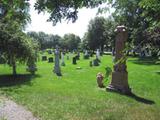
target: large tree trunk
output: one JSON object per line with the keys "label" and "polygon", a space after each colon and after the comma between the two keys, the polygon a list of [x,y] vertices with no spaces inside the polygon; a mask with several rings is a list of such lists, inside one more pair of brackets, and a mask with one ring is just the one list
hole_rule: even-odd
{"label": "large tree trunk", "polygon": [[16,75],[17,74],[16,69],[16,62],[14,60],[12,63],[12,69],[13,75]]}

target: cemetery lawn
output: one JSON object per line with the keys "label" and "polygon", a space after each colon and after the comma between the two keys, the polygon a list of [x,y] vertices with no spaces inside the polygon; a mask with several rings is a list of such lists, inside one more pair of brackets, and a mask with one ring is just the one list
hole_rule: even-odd
{"label": "cemetery lawn", "polygon": [[[127,64],[128,65],[129,83],[133,93],[137,96],[135,97],[131,97],[123,95],[118,94],[113,92],[108,92],[104,89],[98,89],[96,81],[96,74],[99,72],[105,73],[105,67],[113,65],[111,56],[106,56],[106,55],[101,58],[102,64],[98,67],[89,67],[89,60],[83,60],[81,57],[81,60],[77,61],[78,65],[72,65],[71,60],[66,61],[66,67],[61,67],[63,76],[58,78],[53,72],[53,63],[43,62],[41,61],[37,63],[38,69],[37,74],[34,76],[29,75],[26,71],[26,67],[23,65],[18,65],[17,71],[20,75],[16,77],[9,75],[12,69],[6,65],[0,65],[0,96],[4,96],[4,95],[29,109],[34,115],[44,120],[122,120],[159,120],[160,116],[160,64],[153,60],[140,60],[137,58],[129,58]],[[81,67],[81,69],[76,69],[76,67]],[[109,81],[105,82],[108,86]]]}

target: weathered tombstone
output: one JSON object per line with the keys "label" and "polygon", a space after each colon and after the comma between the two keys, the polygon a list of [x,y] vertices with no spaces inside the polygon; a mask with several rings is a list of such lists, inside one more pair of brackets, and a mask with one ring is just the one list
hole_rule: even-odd
{"label": "weathered tombstone", "polygon": [[93,66],[99,66],[99,60],[97,58],[93,60]]}
{"label": "weathered tombstone", "polygon": [[77,64],[76,60],[78,59],[75,57],[73,57],[72,62],[72,64],[75,64],[73,65]]}
{"label": "weathered tombstone", "polygon": [[37,72],[37,67],[35,63],[36,62],[32,60],[28,60],[27,65],[28,67],[25,69],[32,74],[35,74],[36,70]]}
{"label": "weathered tombstone", "polygon": [[63,66],[65,66],[64,57],[64,53],[62,51],[61,60],[62,61],[61,64]]}
{"label": "weathered tombstone", "polygon": [[48,50],[48,52],[47,50],[48,54],[52,54],[52,50]]}
{"label": "weathered tombstone", "polygon": [[76,56],[77,60],[80,60],[80,53],[78,52]]}
{"label": "weathered tombstone", "polygon": [[48,60],[49,63],[53,63],[54,62],[53,57],[49,57]]}
{"label": "weathered tombstone", "polygon": [[126,60],[123,58],[125,58],[123,52],[123,51],[125,47],[125,42],[127,39],[127,35],[128,37],[127,31],[125,26],[117,26],[116,30],[115,31],[117,32],[115,48],[115,56],[116,64],[114,65],[114,69],[112,73],[112,78],[111,82],[107,88],[107,90],[115,91],[120,92],[126,94],[127,94],[131,93],[131,89],[129,88],[128,81],[128,73],[126,68],[127,68],[126,64]]}
{"label": "weathered tombstone", "polygon": [[96,59],[99,59],[100,61],[100,53],[99,49],[97,49],[96,54]]}
{"label": "weathered tombstone", "polygon": [[84,59],[89,59],[89,55],[87,49],[84,54]]}
{"label": "weathered tombstone", "polygon": [[59,62],[60,53],[58,47],[56,47],[55,54],[55,63],[53,72],[58,76],[62,76],[60,67]]}
{"label": "weathered tombstone", "polygon": [[42,61],[47,61],[47,56],[42,56]]}
{"label": "weathered tombstone", "polygon": [[36,74],[34,73],[38,70],[37,69],[36,65],[30,65],[29,67],[28,65],[27,71],[31,73],[32,74]]}

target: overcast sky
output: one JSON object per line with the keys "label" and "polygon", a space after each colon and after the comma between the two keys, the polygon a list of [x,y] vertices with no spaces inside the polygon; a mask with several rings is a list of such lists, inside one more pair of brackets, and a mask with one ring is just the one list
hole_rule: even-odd
{"label": "overcast sky", "polygon": [[[36,10],[35,12],[33,5],[35,0],[30,0],[31,7],[30,12],[31,18],[31,22],[26,29],[26,31],[35,31],[37,32],[42,31],[49,34],[57,34],[61,36],[62,36],[67,33],[73,33],[81,37],[82,38],[84,34],[87,30],[87,27],[89,23],[89,21],[95,17],[97,12],[97,9],[89,9],[83,8],[80,10],[79,11],[78,15],[78,19],[75,23],[69,22],[67,25],[67,21],[62,23],[59,23],[55,26],[53,26],[51,22],[46,22],[47,19],[49,15],[44,13],[38,14]],[[107,17],[110,13],[108,12],[103,15],[105,17]]]}

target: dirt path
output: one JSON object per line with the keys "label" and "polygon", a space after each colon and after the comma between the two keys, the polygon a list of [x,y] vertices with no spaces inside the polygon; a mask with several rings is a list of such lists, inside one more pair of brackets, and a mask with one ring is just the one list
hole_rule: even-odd
{"label": "dirt path", "polygon": [[0,102],[0,120],[40,120],[36,118],[35,118],[30,111],[26,110],[24,107],[17,104],[13,101],[3,98],[2,98]]}

